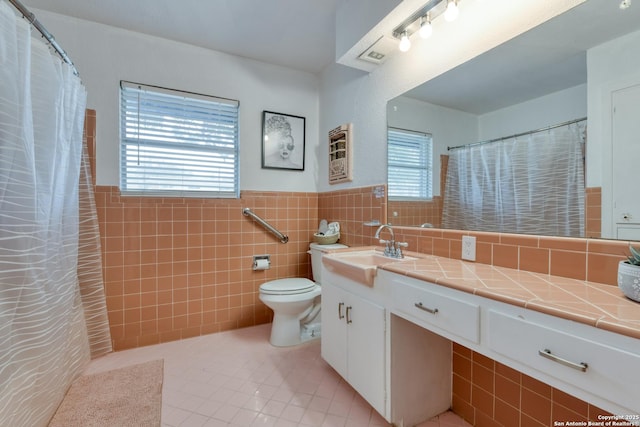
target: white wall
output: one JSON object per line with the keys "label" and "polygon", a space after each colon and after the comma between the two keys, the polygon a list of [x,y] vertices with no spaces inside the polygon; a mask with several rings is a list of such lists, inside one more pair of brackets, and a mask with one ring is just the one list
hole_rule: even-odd
{"label": "white wall", "polygon": [[479,128],[478,141],[483,141],[538,129],[576,119],[587,117],[587,83],[578,86],[560,91],[515,105],[498,110],[479,116]]}
{"label": "white wall", "polygon": [[[556,0],[552,1],[526,0],[493,0],[489,2],[461,2],[461,17],[453,24],[445,26],[443,22],[434,22],[436,33],[424,43],[415,45],[407,54],[393,56],[370,74],[336,64],[329,66],[319,78],[311,74],[271,65],[38,10],[34,11],[42,23],[53,33],[75,62],[89,93],[88,107],[97,110],[97,184],[102,185],[118,185],[118,84],[121,79],[226,97],[240,100],[241,190],[325,191],[386,183],[386,107],[387,101],[562,12],[584,0]],[[307,117],[305,172],[261,170],[261,113],[264,109]],[[328,185],[327,132],[342,123],[354,123],[354,180],[350,183]]]}
{"label": "white wall", "polygon": [[[118,108],[119,96],[119,81],[124,80],[240,100],[240,186],[242,190],[287,191],[316,191],[316,167],[315,154],[318,148],[319,78],[314,75],[222,53],[115,28],[44,11],[38,9],[35,14],[72,58],[88,91],[88,107],[97,110],[97,185],[118,186],[119,128]],[[304,172],[261,169],[261,123],[263,110],[272,111],[306,117],[306,159]]]}
{"label": "white wall", "polygon": [[447,154],[447,147],[469,143],[477,140],[478,130],[478,119],[476,115],[431,104],[411,98],[401,96],[390,101],[387,106],[387,121],[389,126],[432,134],[433,140],[433,196],[440,196],[440,155]]}
{"label": "white wall", "polygon": [[[336,14],[336,32],[335,55],[337,60],[342,56],[357,43],[401,2],[401,0],[347,0],[341,2],[338,6]],[[352,19],[356,15],[358,19]]]}

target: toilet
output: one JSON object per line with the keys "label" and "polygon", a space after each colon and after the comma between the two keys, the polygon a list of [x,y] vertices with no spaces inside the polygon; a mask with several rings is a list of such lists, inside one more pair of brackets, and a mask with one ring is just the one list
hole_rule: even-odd
{"label": "toilet", "polygon": [[347,245],[337,244],[322,245],[317,243],[311,243],[309,253],[311,257],[312,274],[315,282],[305,278],[293,278],[279,279],[263,283],[260,287],[259,297],[262,302],[274,311],[274,316],[271,329],[270,343],[275,346],[283,347],[296,345],[306,341],[320,337],[320,308],[322,256],[326,250],[347,248]]}

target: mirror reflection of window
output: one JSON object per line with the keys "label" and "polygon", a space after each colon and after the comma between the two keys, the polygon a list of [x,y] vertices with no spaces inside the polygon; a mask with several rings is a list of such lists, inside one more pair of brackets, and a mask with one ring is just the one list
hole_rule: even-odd
{"label": "mirror reflection of window", "polygon": [[432,160],[433,144],[432,135],[425,133],[389,127],[388,132],[388,198],[398,200],[429,200],[433,197],[432,184],[433,165]]}

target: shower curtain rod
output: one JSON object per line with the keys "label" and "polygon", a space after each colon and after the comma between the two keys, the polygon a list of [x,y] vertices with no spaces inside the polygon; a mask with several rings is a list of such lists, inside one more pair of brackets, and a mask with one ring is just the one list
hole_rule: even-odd
{"label": "shower curtain rod", "polygon": [[545,131],[564,126],[566,126],[583,121],[587,119],[587,116],[582,118],[576,119],[542,128],[525,132],[503,137],[493,139],[479,142],[450,147],[448,145],[447,149],[448,151],[456,149],[463,148],[485,144],[504,140],[532,134]]}
{"label": "shower curtain rod", "polygon": [[36,28],[47,41],[54,49],[61,58],[69,65],[70,65],[75,75],[80,76],[75,66],[62,47],[57,42],[51,33],[36,19],[35,15],[31,12],[18,0],[8,0],[23,16],[23,17],[29,21],[32,26]]}

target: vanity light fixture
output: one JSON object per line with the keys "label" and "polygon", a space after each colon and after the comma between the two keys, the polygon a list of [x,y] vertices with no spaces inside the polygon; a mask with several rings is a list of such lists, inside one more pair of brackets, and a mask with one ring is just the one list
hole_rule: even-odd
{"label": "vanity light fixture", "polygon": [[424,16],[420,18],[421,23],[420,25],[419,34],[422,39],[426,39],[430,37],[433,31],[433,29],[431,23],[430,15],[428,12],[425,18]]}
{"label": "vanity light fixture", "polygon": [[435,19],[442,14],[448,22],[456,19],[459,13],[458,4],[460,0],[428,0],[423,7],[415,12],[394,29],[392,34],[395,39],[399,40],[399,49],[403,52],[409,51],[411,44],[410,38],[414,33],[418,32],[421,38],[425,39],[432,35],[433,30],[431,24],[433,19]]}
{"label": "vanity light fixture", "polygon": [[411,45],[411,43],[408,36],[406,30],[402,35],[399,44],[399,50],[402,52],[406,52],[410,49]]}
{"label": "vanity light fixture", "polygon": [[623,10],[624,10],[630,7],[631,5],[631,0],[622,0],[620,4],[619,3],[619,8]]}
{"label": "vanity light fixture", "polygon": [[457,4],[457,0],[446,0],[448,1],[446,9],[444,13],[444,17],[447,22],[451,22],[458,18],[459,12],[459,10]]}

